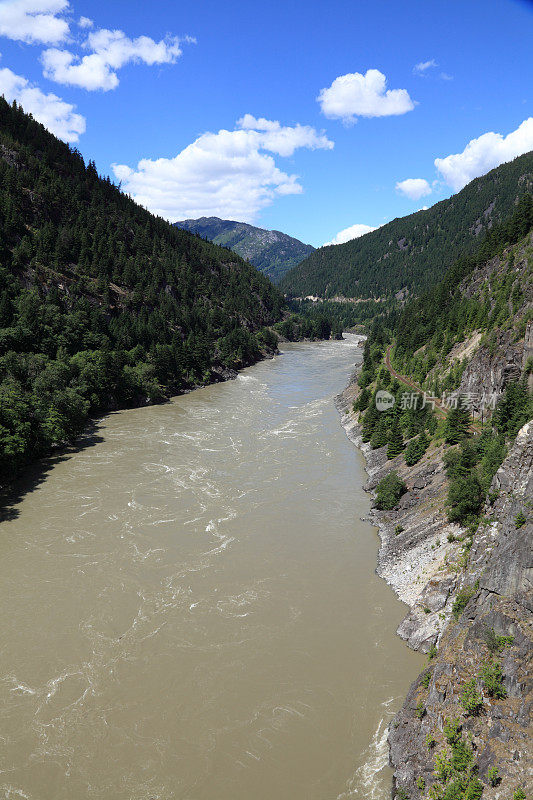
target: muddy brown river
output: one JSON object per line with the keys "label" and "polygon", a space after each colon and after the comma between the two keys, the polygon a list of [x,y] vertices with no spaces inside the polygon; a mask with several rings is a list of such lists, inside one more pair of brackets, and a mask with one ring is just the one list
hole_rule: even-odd
{"label": "muddy brown river", "polygon": [[0,797],[15,800],[382,800],[391,796],[385,729],[422,662],[394,633],[404,609],[387,585],[375,575],[378,540],[375,529],[359,519],[369,510],[362,457],[345,436],[332,399],[346,384],[360,352],[351,336],[344,341],[287,346],[285,354],[246,370],[237,380],[199,390],[163,406],[124,411],[105,418],[77,451],[63,458],[17,500],[0,529],[0,607],[3,621],[0,655]]}

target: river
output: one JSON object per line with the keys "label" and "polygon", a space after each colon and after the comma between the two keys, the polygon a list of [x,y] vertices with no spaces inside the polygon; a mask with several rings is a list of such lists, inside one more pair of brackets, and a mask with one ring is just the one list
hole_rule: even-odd
{"label": "river", "polygon": [[288,345],[284,354],[244,371],[236,381],[206,387],[164,405],[113,413],[100,422],[95,435],[65,457],[17,501],[0,528],[0,605],[3,629],[0,656],[0,796],[10,800],[214,800],[384,800],[390,796],[390,774],[386,762],[386,727],[422,662],[394,633],[405,609],[375,572],[378,540],[375,528],[359,519],[369,510],[362,457],[345,436],[332,398],[343,389],[361,352],[352,336],[341,342]]}

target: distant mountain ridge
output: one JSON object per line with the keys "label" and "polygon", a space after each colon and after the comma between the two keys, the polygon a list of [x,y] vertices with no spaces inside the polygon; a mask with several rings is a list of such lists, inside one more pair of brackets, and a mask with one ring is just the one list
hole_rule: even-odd
{"label": "distant mountain ridge", "polygon": [[461,256],[471,253],[478,245],[486,231],[509,216],[518,198],[533,188],[533,152],[529,152],[492,170],[485,175],[475,179],[455,195],[434,205],[430,208],[390,222],[372,232],[343,244],[323,247],[311,254],[307,259],[287,273],[280,282],[280,288],[286,293],[296,296],[317,295],[321,297],[377,298],[392,297],[405,288],[412,295],[419,295],[440,281],[449,267]]}
{"label": "distant mountain ridge", "polygon": [[314,252],[315,248],[279,231],[262,229],[246,223],[221,219],[217,217],[202,217],[198,219],[192,219],[176,222],[175,226],[206,238],[216,244],[229,248],[249,261],[275,283],[279,282],[286,273]]}

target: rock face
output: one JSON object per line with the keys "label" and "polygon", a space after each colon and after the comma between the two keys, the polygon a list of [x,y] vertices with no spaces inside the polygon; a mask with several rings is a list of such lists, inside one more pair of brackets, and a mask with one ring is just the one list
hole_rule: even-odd
{"label": "rock face", "polygon": [[[370,518],[379,528],[381,544],[377,571],[411,608],[397,631],[414,649],[437,654],[428,661],[428,667],[414,683],[389,732],[390,762],[394,770],[393,797],[426,798],[435,780],[435,754],[445,752],[447,747],[443,734],[444,720],[458,718],[473,748],[484,790],[483,800],[511,800],[519,785],[527,793],[533,790],[532,773],[527,771],[533,754],[531,747],[530,709],[533,699],[529,670],[532,648],[533,576],[531,566],[533,475],[533,421],[524,427],[494,479],[489,496],[494,500],[484,508],[484,522],[476,531],[466,570],[461,563],[460,527],[447,522],[444,505],[447,488],[440,447],[430,449],[416,466],[408,468],[401,456],[391,462],[386,460],[385,448],[374,450],[362,442],[357,418],[350,412],[357,389],[354,383],[336,400],[348,436],[365,454],[369,478],[365,488],[372,492],[381,478],[394,468],[409,488],[395,509],[388,512],[373,511]],[[490,698],[478,678],[481,668],[491,657],[501,662],[506,699]],[[473,678],[483,695],[483,712],[478,717],[467,716],[459,700],[466,683]],[[471,596],[461,616],[453,611],[458,594],[466,589]],[[488,769],[496,766],[502,779],[495,787],[489,783]],[[497,637],[512,637],[512,644],[492,653]],[[526,524],[520,525],[519,513],[530,518]],[[427,750],[428,733],[435,744]]]}
{"label": "rock face", "polygon": [[[533,576],[531,553],[533,526],[530,522],[519,527],[516,522],[517,514],[528,511],[533,495],[533,421],[522,429],[512,450],[495,477],[491,489],[499,495],[492,506],[488,504],[485,510],[486,523],[481,525],[475,535],[468,567],[459,585],[459,590],[469,587],[473,593],[457,622],[453,618],[441,638],[437,655],[428,663],[429,681],[421,676],[412,686],[406,701],[390,729],[390,758],[395,770],[395,788],[401,787],[413,798],[424,796],[417,784],[422,777],[427,787],[434,783],[434,754],[426,745],[428,734],[436,741],[435,751],[444,745],[442,731],[445,719],[458,717],[466,733],[471,735],[480,777],[485,786],[483,797],[487,800],[510,799],[519,785],[529,798],[533,785],[531,768],[533,753],[529,713],[533,702],[532,681],[529,673],[533,640],[531,617],[533,602]],[[501,661],[506,698],[501,699],[490,697],[478,678],[482,665],[492,658]],[[462,690],[473,677],[483,695],[483,712],[477,716],[468,716],[459,701]],[[496,786],[489,785],[488,771],[492,766],[498,769],[502,781]],[[494,649],[494,636],[510,637],[506,646]]]}

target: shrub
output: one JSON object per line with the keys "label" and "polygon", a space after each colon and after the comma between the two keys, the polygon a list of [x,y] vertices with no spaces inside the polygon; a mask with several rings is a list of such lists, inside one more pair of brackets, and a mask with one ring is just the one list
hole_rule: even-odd
{"label": "shrub", "polygon": [[401,525],[397,525],[395,528],[394,533],[396,536],[404,532],[405,528]]}
{"label": "shrub", "polygon": [[500,699],[504,699],[507,695],[506,689],[503,685],[503,678],[502,669],[500,663],[491,659],[482,667],[479,677],[482,681],[484,689],[486,690],[490,697],[494,697]]}
{"label": "shrub", "polygon": [[520,529],[527,521],[527,519],[525,515],[521,512],[520,512],[515,516],[514,520],[515,526],[516,529]]}
{"label": "shrub", "polygon": [[423,676],[421,682],[421,684],[424,688],[428,689],[431,678],[431,672],[427,671]]}
{"label": "shrub", "polygon": [[443,728],[443,732],[448,743],[448,744],[452,745],[456,743],[461,737],[461,723],[458,718],[454,718],[451,720],[446,720]]}
{"label": "shrub", "polygon": [[428,661],[429,661],[436,657],[438,650],[436,646],[435,645],[431,645],[428,652]]}
{"label": "shrub", "polygon": [[395,796],[396,800],[410,800],[410,797],[406,790],[402,787],[398,788],[397,788]]}
{"label": "shrub", "polygon": [[525,794],[524,790],[520,787],[514,792],[513,796],[513,800],[527,800],[526,794]]}
{"label": "shrub", "polygon": [[465,686],[461,695],[460,701],[467,714],[473,716],[477,716],[481,711],[483,707],[483,702],[481,694],[477,691],[476,679],[471,679]]}
{"label": "shrub", "polygon": [[474,596],[478,588],[478,582],[472,586],[463,588],[457,594],[452,607],[452,612],[455,620],[458,620],[470,599]]}
{"label": "shrub", "polygon": [[415,715],[417,719],[421,720],[424,716],[426,712],[426,709],[422,700],[420,700],[415,709]]}
{"label": "shrub", "polygon": [[401,480],[396,472],[392,471],[380,481],[376,488],[376,496],[375,507],[381,510],[390,510],[395,507],[402,496],[407,490],[405,483]]}
{"label": "shrub", "polygon": [[505,636],[496,634],[493,628],[486,628],[484,635],[485,642],[490,652],[493,653],[502,652],[507,647],[511,646],[514,642],[514,636]]}
{"label": "shrub", "polygon": [[464,522],[476,517],[480,512],[484,497],[481,484],[479,478],[476,473],[472,473],[466,477],[458,477],[450,482],[448,493],[448,518],[450,522]]}
{"label": "shrub", "polygon": [[497,786],[501,782],[501,778],[499,772],[497,768],[493,766],[489,768],[487,774],[490,785],[493,787]]}

